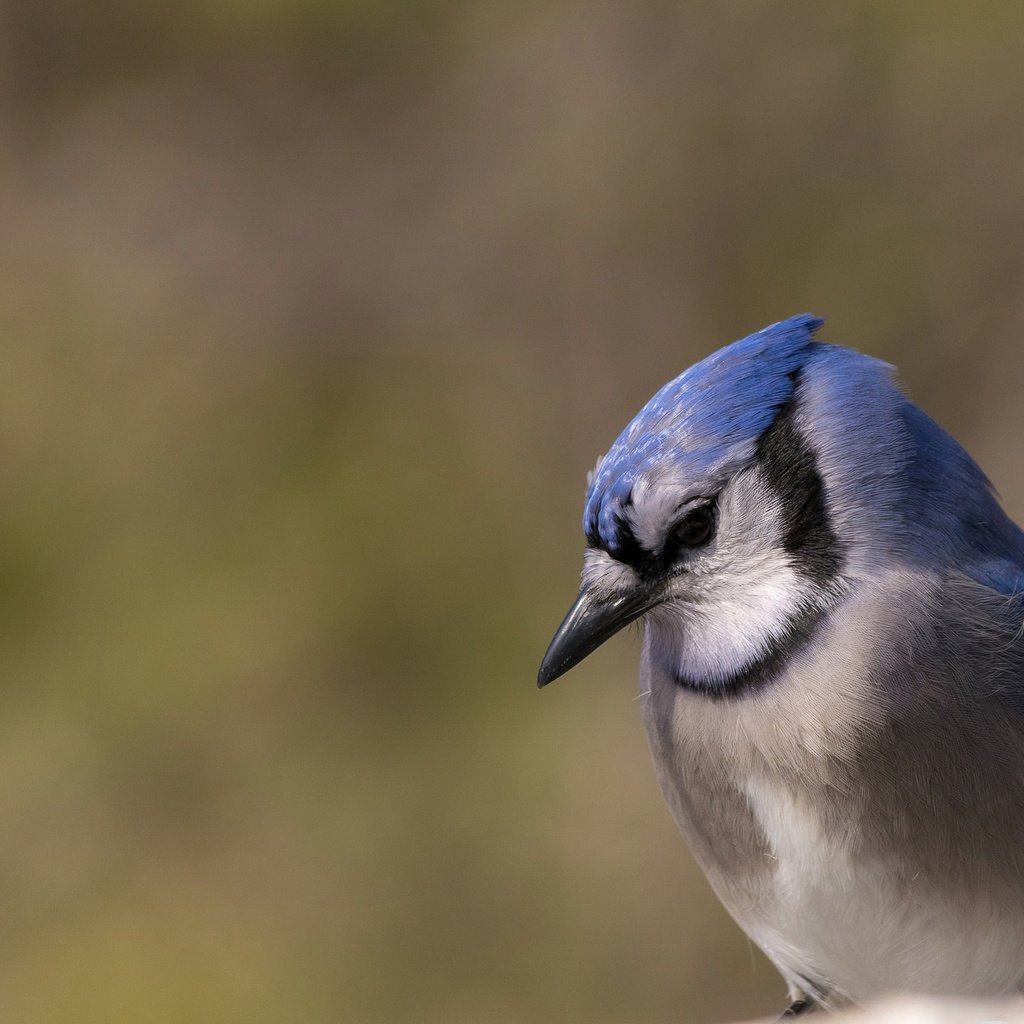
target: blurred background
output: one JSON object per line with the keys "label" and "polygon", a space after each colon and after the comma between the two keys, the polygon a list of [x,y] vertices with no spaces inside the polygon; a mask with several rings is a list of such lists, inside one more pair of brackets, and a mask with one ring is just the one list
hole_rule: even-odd
{"label": "blurred background", "polygon": [[0,486],[0,1016],[11,1021],[478,1023],[714,1022],[778,1010],[784,986],[720,909],[676,834],[653,780],[635,701],[638,639],[623,635],[542,695],[533,686],[539,658],[576,589],[584,473],[655,388],[716,346],[805,309],[828,317],[824,336],[899,363],[906,388],[982,461],[1017,518],[1024,516],[1024,186],[1024,5],[1015,2],[663,3],[370,0],[185,0],[181,2],[5,0],[0,5]]}

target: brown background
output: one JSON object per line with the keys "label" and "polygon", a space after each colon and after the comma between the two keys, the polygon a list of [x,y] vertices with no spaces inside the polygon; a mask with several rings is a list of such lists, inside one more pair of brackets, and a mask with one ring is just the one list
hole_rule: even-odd
{"label": "brown background", "polygon": [[1017,516],[1024,514],[1024,288],[1024,4],[940,2],[500,3],[345,0],[185,0],[181,3],[6,0],[0,8],[0,328],[0,636],[0,1016],[12,1021],[416,1022],[420,1024],[699,1022],[771,1012],[783,986],[718,907],[676,835],[654,784],[634,702],[637,638],[621,637],[543,695],[533,688],[539,656],[576,587],[584,473],[641,403],[668,378],[721,343],[798,311],[827,315],[825,336],[899,363],[908,390],[979,457]]}

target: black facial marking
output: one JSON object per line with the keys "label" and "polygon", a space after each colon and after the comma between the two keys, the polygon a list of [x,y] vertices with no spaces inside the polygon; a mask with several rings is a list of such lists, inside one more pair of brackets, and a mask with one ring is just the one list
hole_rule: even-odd
{"label": "black facial marking", "polygon": [[790,619],[783,634],[772,639],[767,650],[742,669],[727,678],[714,680],[692,678],[667,665],[661,665],[678,685],[716,700],[741,697],[754,693],[772,682],[795,655],[799,653],[814,637],[824,617],[824,613],[819,607],[807,606]]}
{"label": "black facial marking", "polygon": [[[713,498],[704,503],[691,508],[670,528],[661,549],[653,552],[643,548],[634,535],[625,514],[617,515],[615,521],[616,528],[614,549],[609,551],[615,559],[630,566],[643,578],[648,580],[667,575],[686,552],[703,547],[713,538],[717,525],[717,504]],[[597,547],[603,546],[588,535],[591,546]],[[632,507],[632,496],[626,501],[625,508]]]}
{"label": "black facial marking", "polygon": [[633,534],[629,521],[623,516],[615,516],[617,550],[614,557],[621,561],[634,567],[639,571],[648,557],[648,553],[642,547]]}
{"label": "black facial marking", "polygon": [[794,396],[781,408],[775,420],[758,441],[757,457],[762,471],[769,483],[782,499],[784,527],[783,545],[794,558],[798,569],[811,580],[823,585],[834,579],[842,567],[842,554],[838,540],[832,528],[825,500],[823,481],[818,470],[816,455],[796,426],[795,415],[800,376],[796,374]]}

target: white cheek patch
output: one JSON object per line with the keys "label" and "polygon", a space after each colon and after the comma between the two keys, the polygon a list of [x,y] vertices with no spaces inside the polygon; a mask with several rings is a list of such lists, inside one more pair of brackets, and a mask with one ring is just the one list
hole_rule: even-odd
{"label": "white cheek patch", "polygon": [[685,576],[675,598],[656,608],[649,616],[656,651],[665,664],[681,677],[712,683],[725,681],[764,657],[787,632],[794,618],[807,606],[821,604],[822,593],[792,567],[788,554],[776,549],[743,561],[742,570],[717,569],[692,582],[693,596],[687,595]]}

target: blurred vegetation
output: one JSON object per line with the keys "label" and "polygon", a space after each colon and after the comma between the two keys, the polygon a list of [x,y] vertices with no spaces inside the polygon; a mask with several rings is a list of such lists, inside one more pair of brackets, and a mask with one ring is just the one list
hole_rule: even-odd
{"label": "blurred vegetation", "polygon": [[826,336],[898,362],[913,396],[969,444],[1020,517],[1024,300],[1024,6],[1008,2],[623,4],[288,0],[188,0],[176,5],[7,0],[0,9],[0,321],[8,369],[0,378],[0,612],[4,685],[0,718],[0,1013],[10,1021],[495,1022],[708,1021],[772,1011],[783,986],[718,907],[660,805],[634,704],[636,640],[620,639],[542,696],[534,690],[535,665],[575,588],[583,475],[642,400],[692,361],[730,339],[805,308],[830,317]]}

